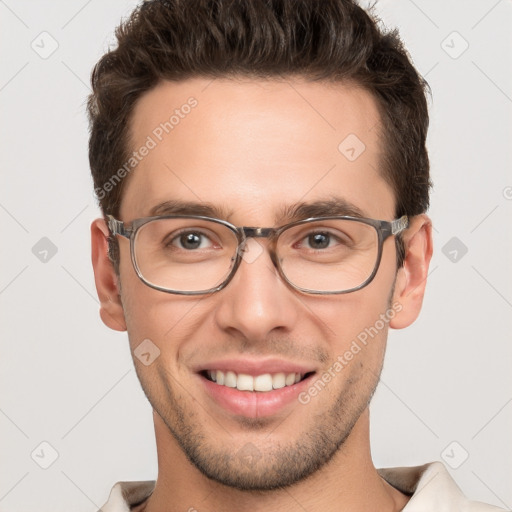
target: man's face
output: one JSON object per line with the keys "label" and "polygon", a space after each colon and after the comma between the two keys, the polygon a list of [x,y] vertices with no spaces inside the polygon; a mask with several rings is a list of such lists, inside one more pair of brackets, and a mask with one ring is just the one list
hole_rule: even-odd
{"label": "man's face", "polygon": [[[134,358],[139,379],[159,419],[192,462],[211,479],[243,489],[267,489],[299,481],[327,463],[349,435],[365,410],[378,380],[384,355],[387,325],[374,334],[349,363],[342,366],[319,392],[305,400],[303,395],[348,350],[361,332],[373,326],[390,307],[396,274],[394,237],[385,241],[380,269],[372,282],[360,291],[339,295],[308,295],[292,289],[281,280],[266,249],[254,259],[244,259],[232,281],[220,292],[202,296],[181,296],[154,290],[138,280],[130,261],[128,240],[119,237],[121,260],[120,265],[121,297],[132,351],[147,338],[160,349],[160,354],[148,367]],[[193,96],[198,104],[173,127],[139,164],[126,185],[119,218],[125,222],[151,215],[152,208],[165,201],[207,204],[221,211],[224,219],[237,226],[276,227],[291,221],[285,214],[294,205],[340,198],[356,206],[367,217],[386,220],[394,219],[394,194],[381,175],[381,129],[376,103],[368,93],[352,86],[302,82],[206,80],[196,79],[175,83],[163,83],[144,95],[136,105],[132,125],[132,149],[140,148],[155,129]],[[305,373],[305,380],[272,392],[241,391],[209,381],[206,371],[216,369],[250,374]],[[364,146],[356,145],[354,152],[337,149],[347,136],[354,146],[354,135],[363,142],[366,149],[354,159]],[[268,248],[266,239],[257,239],[262,248]]]}

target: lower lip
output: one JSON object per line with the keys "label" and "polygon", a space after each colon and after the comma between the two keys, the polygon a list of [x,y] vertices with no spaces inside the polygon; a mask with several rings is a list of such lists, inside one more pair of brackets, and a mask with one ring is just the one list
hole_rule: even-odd
{"label": "lower lip", "polygon": [[250,418],[258,418],[271,416],[279,412],[288,405],[294,402],[298,404],[298,395],[308,387],[310,380],[314,374],[311,374],[300,382],[292,385],[266,392],[248,391],[241,391],[236,388],[231,388],[223,385],[219,385],[200,374],[199,376],[207,392],[214,401],[224,409],[235,415],[241,415]]}

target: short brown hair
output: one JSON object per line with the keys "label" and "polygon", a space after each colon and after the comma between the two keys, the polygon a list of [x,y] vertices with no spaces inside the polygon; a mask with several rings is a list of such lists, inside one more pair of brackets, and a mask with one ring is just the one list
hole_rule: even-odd
{"label": "short brown hair", "polygon": [[[126,176],[113,186],[105,186],[130,157],[130,122],[135,103],[141,96],[162,80],[176,81],[196,77],[219,77],[284,78],[295,75],[314,81],[352,81],[363,87],[377,99],[382,121],[382,142],[384,149],[382,175],[395,192],[396,217],[406,214],[412,216],[425,212],[429,205],[429,161],[425,143],[428,126],[427,85],[412,64],[396,31],[384,31],[378,22],[352,0],[153,0],[143,3],[116,29],[117,47],[107,52],[95,66],[91,78],[93,91],[88,100],[90,127],[89,158],[95,189],[103,214],[118,215]],[[397,240],[397,264],[402,266],[404,251],[401,241]],[[111,251],[117,271],[117,240],[110,239]]]}

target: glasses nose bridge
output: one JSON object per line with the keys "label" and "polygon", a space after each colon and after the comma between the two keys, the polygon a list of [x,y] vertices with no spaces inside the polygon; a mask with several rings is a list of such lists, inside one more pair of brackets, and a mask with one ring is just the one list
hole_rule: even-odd
{"label": "glasses nose bridge", "polygon": [[274,266],[279,269],[278,259],[275,252],[276,248],[275,243],[278,233],[278,229],[274,228],[254,227],[239,227],[237,230],[240,236],[239,243],[239,250],[243,249],[249,238],[266,238],[270,240],[270,245],[268,248],[270,258]]}
{"label": "glasses nose bridge", "polygon": [[277,230],[273,228],[253,227],[240,227],[239,230],[242,236],[243,241],[248,238],[270,238],[274,236]]}

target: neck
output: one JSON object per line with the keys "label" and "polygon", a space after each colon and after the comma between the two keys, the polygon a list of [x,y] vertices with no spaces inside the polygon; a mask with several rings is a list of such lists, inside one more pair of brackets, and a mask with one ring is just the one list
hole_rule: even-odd
{"label": "neck", "polygon": [[330,462],[308,478],[287,488],[269,491],[242,491],[225,486],[209,479],[190,463],[160,417],[154,412],[159,472],[154,492],[145,504],[144,512],[169,512],[195,509],[200,512],[218,510],[243,512],[247,511],[258,512],[271,509],[277,512],[289,512],[301,510],[329,512],[361,512],[369,510],[388,512],[402,510],[408,498],[386,483],[378,474],[371,460],[369,441],[369,414],[367,409],[361,416],[343,445]]}

